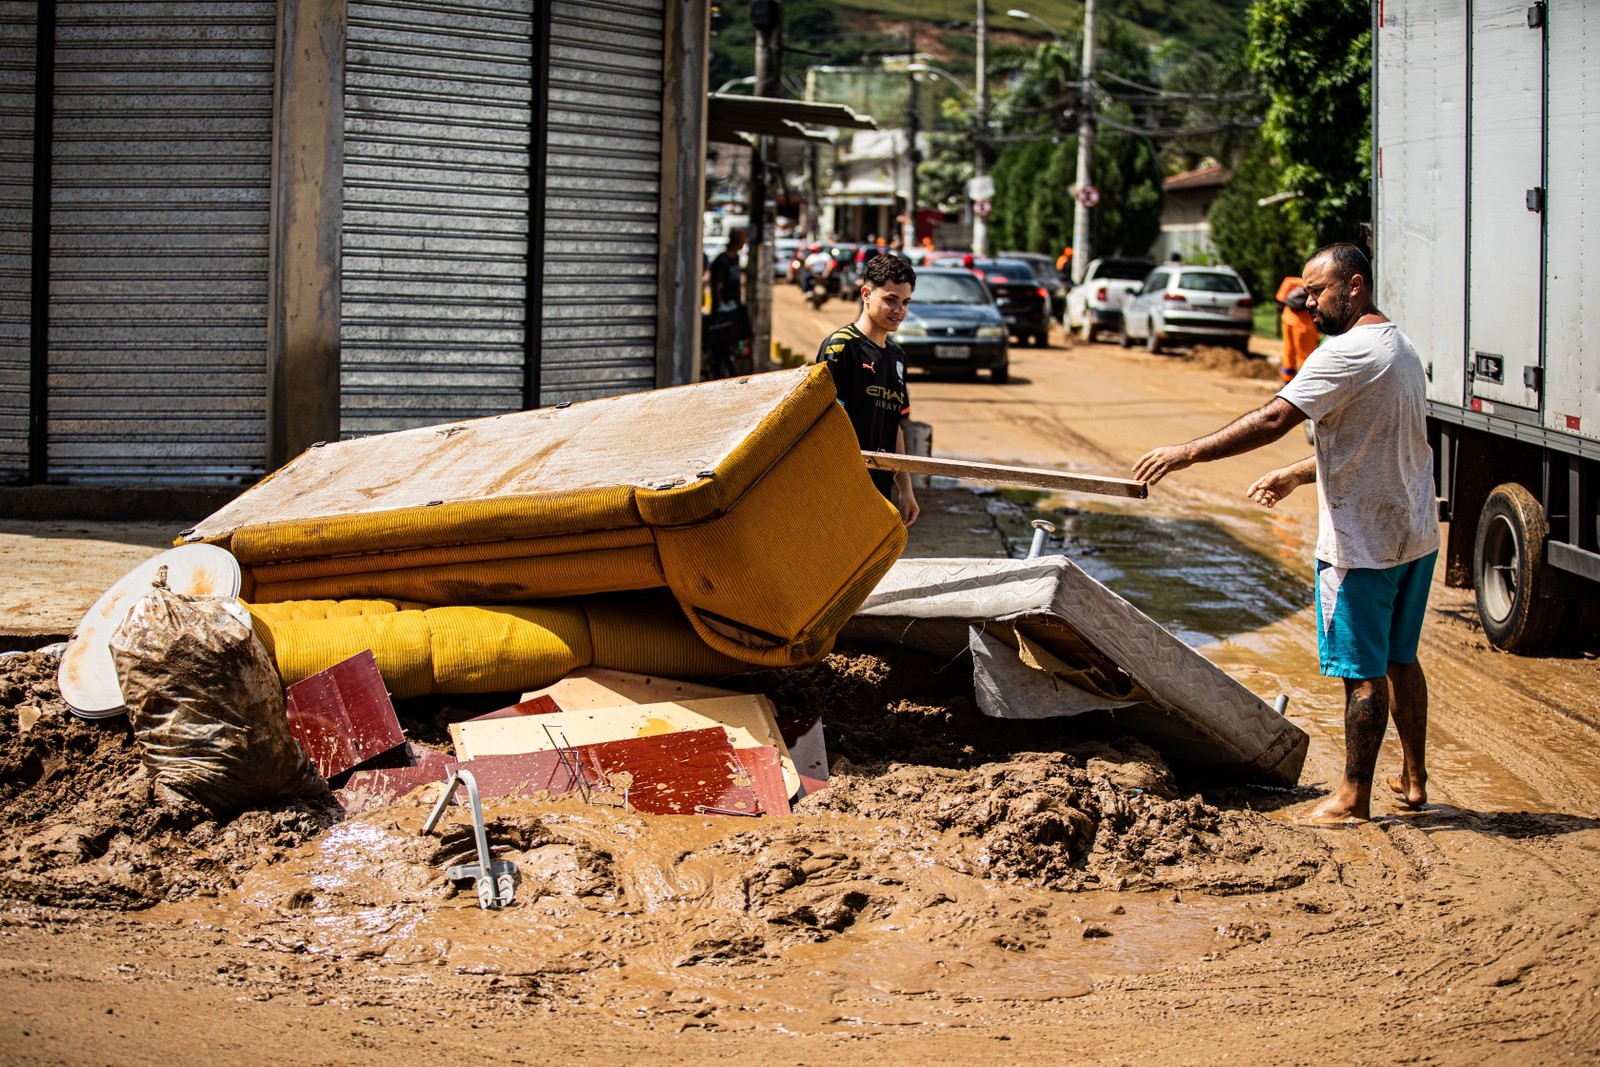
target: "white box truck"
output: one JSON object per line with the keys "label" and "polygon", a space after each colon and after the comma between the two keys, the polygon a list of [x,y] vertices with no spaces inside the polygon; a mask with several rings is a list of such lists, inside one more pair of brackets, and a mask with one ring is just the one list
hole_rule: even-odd
{"label": "white box truck", "polygon": [[1428,366],[1429,421],[1442,514],[1450,523],[1445,546],[1448,582],[1474,587],[1484,633],[1498,648],[1527,649],[1573,631],[1595,632],[1600,616],[1600,62],[1600,3],[1593,0],[1381,0],[1374,4],[1373,122],[1374,246],[1378,304],[1416,344]]}

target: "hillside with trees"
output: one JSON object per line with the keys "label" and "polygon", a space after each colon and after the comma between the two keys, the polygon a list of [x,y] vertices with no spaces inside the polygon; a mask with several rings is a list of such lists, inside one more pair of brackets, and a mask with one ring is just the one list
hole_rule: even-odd
{"label": "hillside with trees", "polygon": [[[1211,213],[1212,237],[1220,257],[1240,267],[1258,293],[1268,290],[1321,242],[1357,238],[1370,214],[1367,104],[1371,15],[1361,0],[1100,0],[1093,102],[1098,130],[1092,168],[1102,198],[1092,217],[1094,249],[1107,253],[1145,251],[1159,233],[1163,177],[1209,163],[1221,163],[1235,174]],[[989,123],[979,130],[971,96],[976,56],[974,7],[954,0],[785,0],[785,96],[802,97],[807,65],[871,66],[906,53],[913,38],[918,55],[954,77],[924,82],[936,103],[927,156],[918,168],[919,205],[960,211],[977,149],[985,151],[996,187],[990,226],[992,246],[1054,252],[1070,242],[1078,121],[1084,104],[1080,65],[1083,6],[1080,0],[1033,0],[1025,8],[1040,21],[1009,18],[1010,0],[989,5]],[[723,5],[713,46],[713,87],[753,71],[753,37],[745,4]]]}

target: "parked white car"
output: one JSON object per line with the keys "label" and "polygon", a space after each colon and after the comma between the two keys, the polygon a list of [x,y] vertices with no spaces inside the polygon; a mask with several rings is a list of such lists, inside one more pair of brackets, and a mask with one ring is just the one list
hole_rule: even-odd
{"label": "parked white car", "polygon": [[1159,352],[1166,344],[1205,341],[1247,351],[1254,324],[1253,301],[1239,273],[1226,266],[1190,266],[1175,263],[1164,264],[1151,271],[1138,291],[1124,304],[1121,343],[1125,348],[1141,340],[1151,352]]}
{"label": "parked white car", "polygon": [[1067,292],[1064,325],[1069,332],[1076,331],[1085,342],[1092,342],[1101,330],[1121,331],[1123,307],[1129,295],[1136,291],[1154,266],[1150,259],[1108,257],[1090,261],[1084,280]]}

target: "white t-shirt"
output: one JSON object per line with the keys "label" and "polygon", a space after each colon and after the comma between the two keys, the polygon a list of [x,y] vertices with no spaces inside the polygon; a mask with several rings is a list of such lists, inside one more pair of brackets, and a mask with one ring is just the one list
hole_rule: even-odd
{"label": "white t-shirt", "polygon": [[1413,345],[1392,322],[1357,326],[1319,346],[1279,395],[1314,421],[1320,527],[1316,557],[1336,567],[1383,569],[1410,562],[1438,549],[1439,539],[1432,453],[1426,434],[1426,380],[1423,362]]}

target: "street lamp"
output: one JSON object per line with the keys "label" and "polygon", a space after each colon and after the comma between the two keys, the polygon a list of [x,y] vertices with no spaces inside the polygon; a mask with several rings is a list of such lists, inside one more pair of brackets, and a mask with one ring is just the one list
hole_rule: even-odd
{"label": "street lamp", "polygon": [[[1091,166],[1095,125],[1094,110],[1095,16],[1096,0],[1085,0],[1081,72],[1082,79],[1076,177],[1074,194],[1075,200],[1071,273],[1074,284],[1082,281],[1091,255],[1090,238],[1090,207],[1085,192],[1091,185]],[[1022,9],[1011,9],[1006,13],[1011,17],[1040,22],[1059,42],[1061,38],[1050,24]]]}
{"label": "street lamp", "polygon": [[1006,12],[1007,16],[1016,19],[1037,22],[1048,31],[1057,43],[1061,43],[1063,39],[1062,35],[1056,30],[1054,26],[1045,20],[1025,10],[1014,8]]}
{"label": "street lamp", "polygon": [[937,79],[941,79],[947,82],[956,89],[970,101],[976,103],[976,96],[953,75],[941,68],[922,62],[914,62],[907,67],[908,71],[914,74],[925,74]]}
{"label": "street lamp", "polygon": [[[927,63],[917,62],[909,65],[908,70],[914,74],[925,74],[948,83],[974,105],[978,134],[974,141],[975,155],[975,179],[981,179],[987,175],[985,152],[987,132],[987,112],[985,96],[981,80],[976,94],[965,86],[954,76],[947,71]],[[972,239],[972,251],[981,257],[989,255],[986,221],[974,211]]]}

